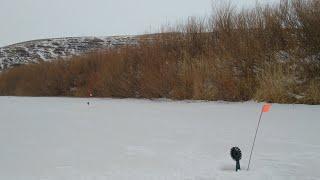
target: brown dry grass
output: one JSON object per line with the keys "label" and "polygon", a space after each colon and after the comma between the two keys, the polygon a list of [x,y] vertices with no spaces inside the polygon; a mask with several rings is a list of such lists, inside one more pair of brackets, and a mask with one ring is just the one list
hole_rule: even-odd
{"label": "brown dry grass", "polygon": [[242,101],[253,99],[283,103],[308,103],[315,104],[319,103],[320,47],[320,6],[318,0],[298,0],[288,1],[284,0],[276,6],[258,6],[253,9],[248,9],[239,11],[227,5],[215,11],[210,18],[189,18],[185,24],[163,28],[163,32],[157,34],[141,36],[141,41],[138,46],[130,46],[93,53],[82,57],[74,57],[70,60],[61,60],[17,67],[0,74],[0,95],[49,96],[87,96],[89,91],[100,97],[125,97],[217,100]]}

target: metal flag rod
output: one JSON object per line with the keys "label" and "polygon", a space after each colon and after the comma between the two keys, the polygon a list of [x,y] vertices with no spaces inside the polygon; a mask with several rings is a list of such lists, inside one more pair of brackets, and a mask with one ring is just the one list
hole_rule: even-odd
{"label": "metal flag rod", "polygon": [[248,172],[249,169],[251,160],[254,147],[257,135],[258,130],[260,125],[261,118],[263,113],[263,109],[262,108],[259,119],[255,133],[254,139],[251,150],[250,155],[249,161],[247,169]]}

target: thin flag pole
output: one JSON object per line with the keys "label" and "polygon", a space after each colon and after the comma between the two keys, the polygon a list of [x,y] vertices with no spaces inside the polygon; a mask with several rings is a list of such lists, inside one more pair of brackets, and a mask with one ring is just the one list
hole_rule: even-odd
{"label": "thin flag pole", "polygon": [[249,169],[251,160],[254,147],[257,135],[258,130],[260,125],[261,119],[263,113],[263,109],[262,108],[260,115],[257,127],[255,133],[254,139],[251,150],[250,155],[249,161],[247,169],[248,172]]}

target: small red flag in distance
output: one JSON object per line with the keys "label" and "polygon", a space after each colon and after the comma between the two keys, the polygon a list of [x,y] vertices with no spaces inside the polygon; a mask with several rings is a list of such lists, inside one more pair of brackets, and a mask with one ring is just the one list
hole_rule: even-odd
{"label": "small red flag in distance", "polygon": [[90,98],[91,97],[93,96],[92,90],[88,90],[88,94]]}
{"label": "small red flag in distance", "polygon": [[269,112],[270,108],[271,108],[271,104],[265,104],[262,109],[262,112]]}

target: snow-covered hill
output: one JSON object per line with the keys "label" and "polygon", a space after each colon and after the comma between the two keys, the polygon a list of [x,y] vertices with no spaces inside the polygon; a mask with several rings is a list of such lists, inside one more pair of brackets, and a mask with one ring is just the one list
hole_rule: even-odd
{"label": "snow-covered hill", "polygon": [[0,71],[1,71],[10,67],[19,65],[24,64],[37,62],[41,60],[45,61],[60,58],[64,58],[69,57],[75,55],[79,55],[90,52],[96,50],[125,45],[132,45],[137,44],[137,37],[133,36],[113,36],[111,37],[76,37],[64,38],[46,39],[30,41],[20,43],[0,48]]}
{"label": "snow-covered hill", "polygon": [[[320,106],[300,105],[287,105],[273,104],[271,111],[263,115],[249,171],[245,170],[247,166],[253,138],[262,104],[252,102],[238,103],[216,102],[159,101],[124,99],[47,98],[21,97],[0,97],[0,180],[160,180],[320,180],[320,155],[319,126]],[[231,158],[229,152],[232,146],[239,146],[243,154],[240,172],[235,172],[235,163]],[[91,105],[86,105],[89,100]]]}

